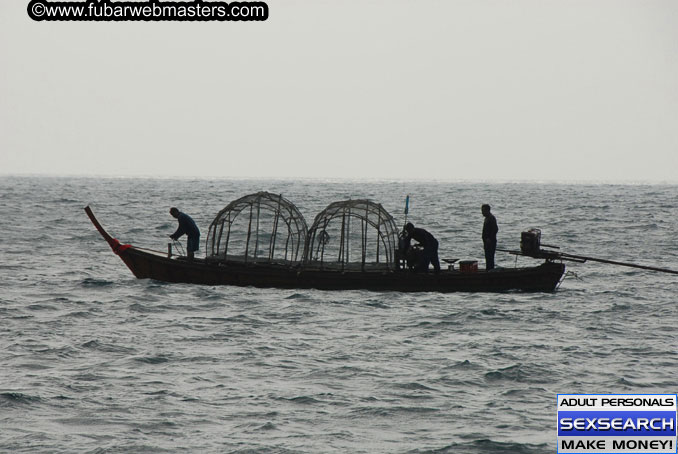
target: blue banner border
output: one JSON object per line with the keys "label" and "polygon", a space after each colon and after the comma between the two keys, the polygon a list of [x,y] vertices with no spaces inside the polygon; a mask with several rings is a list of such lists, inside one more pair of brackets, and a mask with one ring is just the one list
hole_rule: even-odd
{"label": "blue banner border", "polygon": [[[588,394],[566,393],[556,394],[556,454],[569,454],[560,452],[560,438],[558,435],[559,424],[558,411],[559,396],[575,396],[579,397],[592,396],[675,396],[677,405],[676,412],[676,419],[677,425],[676,429],[678,432],[678,393],[623,393],[619,394],[615,393],[600,393]],[[673,452],[678,454],[678,436],[675,444],[674,442],[675,449]],[[635,454],[657,454],[652,452],[636,452]],[[620,454],[616,452],[607,452],[605,453],[595,453],[598,454]],[[624,435],[620,435],[617,437],[629,437]],[[587,436],[583,436],[580,438],[584,438]]]}

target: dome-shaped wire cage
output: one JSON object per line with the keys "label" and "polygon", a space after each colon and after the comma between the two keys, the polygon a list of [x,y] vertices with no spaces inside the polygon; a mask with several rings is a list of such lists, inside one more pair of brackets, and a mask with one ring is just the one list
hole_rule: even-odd
{"label": "dome-shaped wire cage", "polygon": [[300,262],[308,231],[305,219],[294,204],[280,195],[263,191],[245,196],[232,202],[219,212],[210,226],[206,244],[208,259],[225,261],[230,260],[258,263],[291,263]]}
{"label": "dome-shaped wire cage", "polygon": [[308,232],[308,238],[304,253],[304,264],[318,266],[325,268],[346,270],[391,269],[396,268],[396,257],[397,229],[393,217],[379,204],[370,200],[361,199],[340,201],[332,203],[324,210],[318,214]]}

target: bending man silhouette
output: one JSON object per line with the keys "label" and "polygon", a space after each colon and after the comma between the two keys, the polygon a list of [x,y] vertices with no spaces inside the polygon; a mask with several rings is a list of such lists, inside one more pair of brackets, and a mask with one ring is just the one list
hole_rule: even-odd
{"label": "bending man silhouette", "polygon": [[199,248],[200,232],[194,220],[188,215],[178,210],[175,206],[170,209],[170,214],[177,219],[179,224],[177,230],[169,237],[177,241],[182,235],[186,234],[188,238],[187,241],[187,254],[189,259],[193,259],[195,250],[196,252]]}

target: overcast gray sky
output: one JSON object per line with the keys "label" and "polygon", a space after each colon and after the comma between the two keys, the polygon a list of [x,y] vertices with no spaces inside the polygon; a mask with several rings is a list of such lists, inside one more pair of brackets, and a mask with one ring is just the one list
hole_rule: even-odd
{"label": "overcast gray sky", "polygon": [[678,2],[645,0],[556,1],[328,0],[270,0],[270,17],[266,22],[160,23],[33,22],[26,13],[27,0],[0,0],[0,174],[132,175],[222,177],[286,177],[472,180],[678,181]]}

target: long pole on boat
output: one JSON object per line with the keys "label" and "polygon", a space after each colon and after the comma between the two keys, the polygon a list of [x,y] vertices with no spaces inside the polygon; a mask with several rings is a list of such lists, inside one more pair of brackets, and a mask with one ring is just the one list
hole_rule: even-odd
{"label": "long pole on boat", "polygon": [[565,253],[556,253],[565,258],[569,258],[587,261],[592,261],[609,264],[629,267],[648,270],[653,271],[669,273],[674,274],[678,274],[678,271],[672,270],[671,269],[642,265],[626,262],[622,262],[605,259],[583,256],[576,255]]}
{"label": "long pole on boat", "polygon": [[498,248],[497,251],[507,252],[516,255],[526,256],[535,258],[558,259],[570,260],[581,263],[588,261],[592,261],[596,262],[641,269],[678,275],[678,271],[666,268],[643,265],[627,262],[623,262],[606,259],[571,254],[560,252],[554,252],[541,250],[534,255],[521,252]]}

